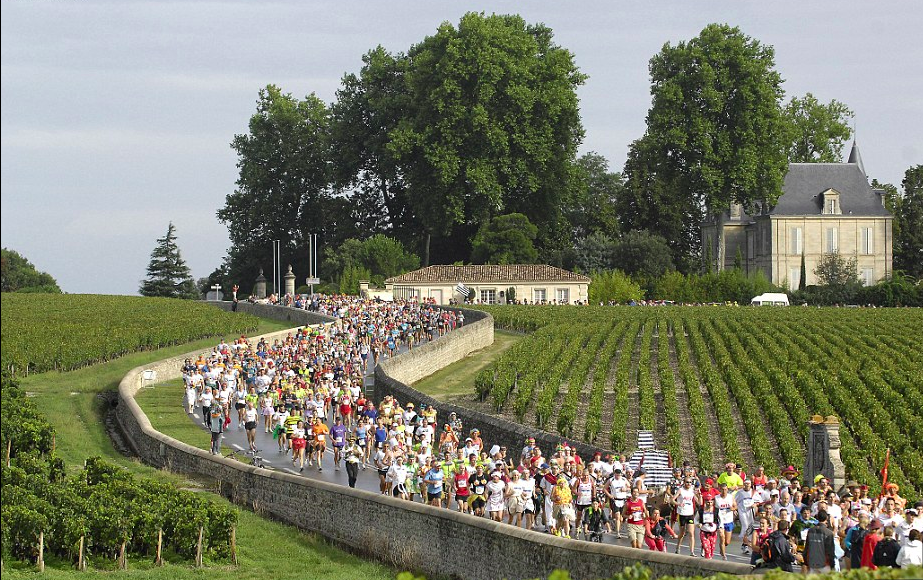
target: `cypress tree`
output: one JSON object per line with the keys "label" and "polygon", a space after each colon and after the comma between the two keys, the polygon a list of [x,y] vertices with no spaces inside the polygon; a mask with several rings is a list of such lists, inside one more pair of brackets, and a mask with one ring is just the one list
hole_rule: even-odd
{"label": "cypress tree", "polygon": [[142,296],[196,299],[200,297],[189,269],[182,258],[177,244],[174,225],[170,222],[165,236],[157,240],[157,244],[151,255],[151,260],[147,268],[147,278],[142,282],[139,292]]}
{"label": "cypress tree", "polygon": [[805,255],[803,251],[801,258],[800,276],[799,285],[798,289],[802,291],[805,290],[806,284],[806,264]]}

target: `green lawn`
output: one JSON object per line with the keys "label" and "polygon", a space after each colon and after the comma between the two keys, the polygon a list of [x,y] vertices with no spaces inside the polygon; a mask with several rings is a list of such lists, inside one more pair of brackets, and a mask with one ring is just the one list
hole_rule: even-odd
{"label": "green lawn", "polygon": [[[57,430],[56,449],[72,470],[80,467],[87,456],[99,455],[136,473],[190,488],[203,489],[202,483],[152,468],[122,455],[113,446],[105,431],[103,420],[104,403],[98,394],[116,390],[124,374],[134,367],[191,351],[211,349],[217,340],[212,338],[173,347],[128,355],[113,361],[65,373],[50,372],[28,377],[19,381],[24,390],[34,396],[40,409]],[[187,564],[167,565],[162,568],[153,567],[150,562],[133,560],[129,553],[129,571],[118,575],[129,578],[165,580],[195,578],[213,578],[217,575],[232,574],[235,578],[260,580],[300,580],[304,578],[363,579],[394,578],[395,570],[362,559],[330,545],[323,538],[260,517],[242,508],[237,534],[239,566],[235,568],[216,563],[198,571]],[[177,417],[162,417],[154,410],[153,425],[191,443],[203,445],[190,436],[201,433],[182,413],[181,390],[175,382],[173,387],[145,389],[144,396],[155,401],[154,405],[177,411]],[[111,576],[102,563],[85,573],[75,573],[68,563],[50,561],[44,575],[39,575],[31,565],[4,558],[3,578],[85,578]],[[263,320],[254,335],[291,327],[290,323]],[[212,499],[225,502],[223,498],[213,494]]]}
{"label": "green lawn", "polygon": [[[151,388],[144,388],[136,395],[135,399],[148,417],[155,429],[187,444],[206,450],[210,449],[210,438],[207,432],[191,420],[185,411],[184,402],[184,391],[182,378],[156,384]],[[227,456],[229,450],[223,449]]]}
{"label": "green lawn", "polygon": [[441,400],[460,395],[470,395],[475,392],[474,383],[477,373],[494,362],[507,350],[522,339],[524,335],[495,329],[494,343],[490,346],[475,352],[461,360],[413,384],[414,388],[437,399]]}

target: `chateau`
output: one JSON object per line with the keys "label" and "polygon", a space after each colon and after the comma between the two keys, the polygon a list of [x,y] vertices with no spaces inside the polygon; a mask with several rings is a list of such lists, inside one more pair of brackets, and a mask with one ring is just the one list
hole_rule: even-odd
{"label": "chateau", "polygon": [[791,163],[784,181],[782,195],[774,206],[758,205],[750,216],[738,204],[701,225],[703,254],[718,270],[732,268],[738,260],[747,273],[762,271],[771,282],[792,290],[797,289],[801,276],[802,254],[804,258],[807,285],[817,284],[814,269],[825,254],[837,253],[847,258],[856,258],[859,277],[864,285],[873,285],[892,273],[892,216],[885,207],[885,191],[871,188],[857,147],[854,141],[847,163]]}

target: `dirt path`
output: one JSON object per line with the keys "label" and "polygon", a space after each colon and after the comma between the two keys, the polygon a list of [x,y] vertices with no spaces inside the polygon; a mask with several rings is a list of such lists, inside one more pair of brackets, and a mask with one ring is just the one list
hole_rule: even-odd
{"label": "dirt path", "polygon": [[660,340],[659,329],[655,324],[655,332],[652,336],[651,343],[650,371],[654,390],[655,409],[655,424],[653,433],[654,437],[655,447],[659,449],[666,447],[667,433],[663,395],[660,382],[659,365],[659,354]]}
{"label": "dirt path", "polygon": [[644,330],[644,325],[641,325],[636,336],[631,340],[630,344],[632,349],[631,354],[631,364],[629,373],[628,404],[627,412],[628,418],[626,425],[627,433],[625,439],[627,450],[632,450],[637,448],[637,432],[640,427],[640,406],[638,384],[638,369],[640,354],[640,348],[642,337]]}
{"label": "dirt path", "polygon": [[702,466],[703,468],[710,467],[716,467],[725,463],[725,455],[720,435],[717,429],[717,416],[711,400],[711,396],[701,377],[691,345],[685,333],[682,335],[674,335],[674,341],[684,340],[686,350],[689,353],[690,365],[697,378],[697,385],[686,385],[686,388],[698,388],[703,400],[710,445],[712,445],[714,466]]}

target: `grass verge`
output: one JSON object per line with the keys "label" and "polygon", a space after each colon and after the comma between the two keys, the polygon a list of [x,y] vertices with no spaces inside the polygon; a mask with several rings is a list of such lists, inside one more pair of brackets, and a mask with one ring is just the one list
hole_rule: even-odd
{"label": "grass verge", "polygon": [[[20,380],[21,387],[34,397],[39,407],[56,429],[56,451],[72,469],[77,469],[87,457],[97,455],[125,467],[134,473],[185,487],[207,491],[202,483],[150,467],[122,455],[113,447],[104,427],[105,402],[98,396],[104,392],[115,390],[123,376],[134,367],[188,352],[211,349],[217,341],[212,338],[158,350],[136,353],[105,363],[65,373],[48,372]],[[396,573],[392,569],[360,558],[330,545],[323,538],[264,518],[242,508],[237,533],[239,566],[233,567],[218,563],[199,570],[185,564],[169,564],[159,568],[147,561],[133,560],[129,553],[129,570],[118,575],[133,579],[180,580],[212,577],[216,574],[232,574],[235,578],[259,580],[300,580],[304,578],[363,579],[393,578]],[[79,573],[69,568],[70,563],[49,561],[45,573],[40,576],[30,564],[4,559],[3,578],[81,578],[108,577],[112,574],[101,561],[98,567]],[[190,432],[202,437],[201,433],[182,413],[180,389],[175,384],[172,388],[146,389],[145,394],[160,394],[165,399],[159,404],[177,409]],[[288,328],[292,324],[263,319],[255,335]],[[155,427],[163,429],[175,437],[180,430],[154,422]],[[202,442],[190,438],[187,442],[201,446]],[[227,502],[218,495],[212,495],[217,501]]]}
{"label": "grass verge", "polygon": [[490,346],[475,352],[461,360],[413,384],[414,388],[437,399],[442,400],[461,395],[471,395],[474,391],[474,383],[477,373],[496,361],[506,351],[526,336],[524,335],[495,329],[494,338],[494,343]]}

